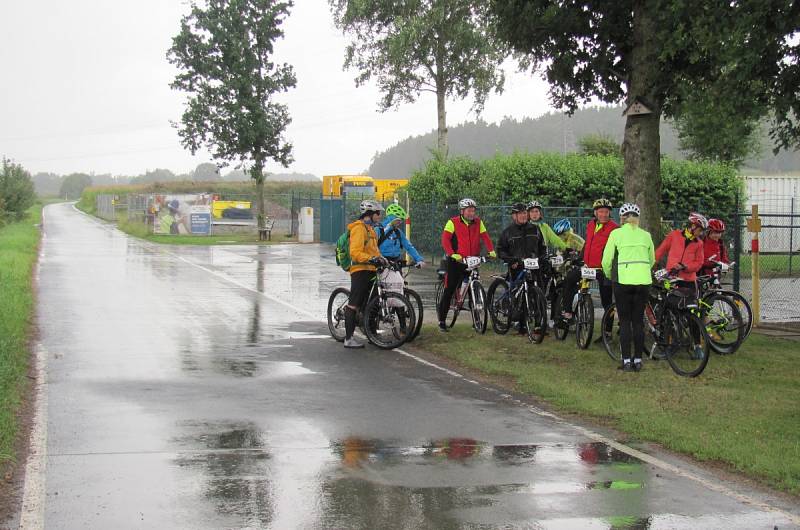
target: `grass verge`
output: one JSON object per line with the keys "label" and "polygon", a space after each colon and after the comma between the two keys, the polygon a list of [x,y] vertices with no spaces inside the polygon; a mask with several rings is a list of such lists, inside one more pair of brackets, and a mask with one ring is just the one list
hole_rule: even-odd
{"label": "grass verge", "polygon": [[259,241],[257,234],[237,234],[202,236],[153,234],[149,232],[146,226],[142,224],[121,219],[117,223],[117,227],[125,233],[155,243],[177,245],[195,245],[204,246],[226,244],[273,244],[294,241],[294,238],[278,233],[273,233],[271,241]]}
{"label": "grass verge", "polygon": [[20,407],[29,363],[29,343],[33,311],[32,274],[37,255],[40,232],[36,225],[41,222],[42,203],[38,203],[29,210],[28,215],[23,221],[12,223],[0,228],[0,464],[14,459],[13,448],[19,425],[17,413]]}
{"label": "grass verge", "polygon": [[531,345],[526,338],[515,336],[498,337],[489,330],[485,336],[478,336],[465,324],[459,324],[448,334],[438,333],[431,325],[414,344],[417,348],[443,356],[484,374],[513,381],[515,390],[534,395],[546,401],[559,411],[583,415],[619,430],[636,439],[654,442],[702,461],[720,463],[776,488],[796,495],[800,493],[800,342],[753,334],[736,354],[729,356],[713,355],[704,373],[699,378],[687,379],[675,376],[665,362],[647,362],[639,374],[619,371],[600,345],[594,345],[586,351],[577,349],[572,333],[565,342],[558,342],[549,335],[542,345]]}

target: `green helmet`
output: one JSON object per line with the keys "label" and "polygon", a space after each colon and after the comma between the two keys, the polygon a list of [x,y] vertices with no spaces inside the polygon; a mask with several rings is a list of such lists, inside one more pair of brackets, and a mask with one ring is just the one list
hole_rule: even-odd
{"label": "green helmet", "polygon": [[396,217],[404,220],[407,218],[407,214],[403,207],[398,204],[394,203],[387,207],[385,211],[387,216],[392,215]]}

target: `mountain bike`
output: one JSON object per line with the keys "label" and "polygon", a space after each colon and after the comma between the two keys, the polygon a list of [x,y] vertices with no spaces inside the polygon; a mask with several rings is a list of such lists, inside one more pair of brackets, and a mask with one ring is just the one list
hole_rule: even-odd
{"label": "mountain bike", "polygon": [[[666,269],[655,272],[655,281],[651,289],[644,316],[645,346],[651,359],[666,358],[672,369],[676,374],[687,377],[695,377],[701,374],[708,363],[710,347],[710,342],[697,299],[694,292],[680,287],[675,278],[670,276]],[[616,362],[620,362],[621,358],[618,320],[614,303],[605,311],[601,324],[601,331],[604,345],[609,356]]]}
{"label": "mountain bike", "polygon": [[550,301],[550,317],[553,322],[553,330],[555,338],[562,341],[566,340],[571,326],[576,321],[572,319],[567,320],[562,317],[562,301],[565,284],[565,279],[570,270],[577,266],[578,267],[582,266],[582,261],[577,253],[573,253],[565,259],[564,256],[554,256],[550,258],[553,271],[546,284],[545,295],[546,299]]}
{"label": "mountain bike", "polygon": [[575,325],[576,341],[579,348],[586,349],[590,346],[594,330],[594,306],[590,290],[591,282],[597,279],[597,269],[584,266],[581,269],[581,275],[578,292],[572,302],[573,321]]}
{"label": "mountain bike", "polygon": [[[380,278],[383,271],[397,266],[390,262],[386,265],[378,265],[370,293],[364,306],[358,310],[356,321],[370,343],[382,349],[391,349],[399,347],[413,335],[418,323],[412,304],[404,294],[392,291]],[[340,287],[332,292],[328,301],[327,316],[329,330],[334,339],[340,342],[345,340],[345,307],[348,303],[350,292],[348,288]]]}
{"label": "mountain bike", "polygon": [[414,308],[417,319],[417,323],[412,335],[408,338],[406,342],[412,342],[419,334],[423,325],[424,312],[423,303],[420,295],[414,290],[408,287],[408,283],[406,279],[409,273],[412,268],[419,268],[420,264],[414,263],[409,264],[404,260],[399,260],[400,269],[404,280],[403,294],[408,298]]}
{"label": "mountain bike", "polygon": [[[448,327],[453,328],[459,314],[464,308],[465,301],[472,317],[472,327],[478,334],[484,334],[487,328],[488,314],[486,302],[486,294],[480,280],[479,267],[488,260],[484,257],[472,256],[463,258],[467,270],[461,285],[455,291],[451,300],[446,317],[446,322],[449,322]],[[436,307],[440,306],[441,298],[444,292],[446,276],[444,271],[438,270],[439,280],[436,287],[435,295]]]}
{"label": "mountain bike", "polygon": [[525,326],[528,339],[537,344],[542,342],[547,328],[547,305],[545,295],[537,283],[537,274],[540,269],[540,258],[526,258],[521,261],[521,271],[509,271],[510,282],[504,277],[496,276],[489,288],[487,299],[493,327],[496,333],[501,334],[507,333],[513,321],[518,321]]}

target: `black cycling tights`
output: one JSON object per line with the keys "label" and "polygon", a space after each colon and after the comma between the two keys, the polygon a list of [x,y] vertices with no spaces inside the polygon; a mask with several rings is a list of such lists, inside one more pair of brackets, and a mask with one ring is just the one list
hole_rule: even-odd
{"label": "black cycling tights", "polygon": [[648,299],[650,285],[626,285],[613,283],[613,294],[615,299],[620,328],[620,342],[623,359],[631,359],[631,342],[633,342],[634,358],[641,359],[644,351],[644,327],[643,323],[645,307]]}

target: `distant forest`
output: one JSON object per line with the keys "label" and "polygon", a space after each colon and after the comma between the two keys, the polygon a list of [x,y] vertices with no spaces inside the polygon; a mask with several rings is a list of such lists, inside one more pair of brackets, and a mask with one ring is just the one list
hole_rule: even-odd
{"label": "distant forest", "polygon": [[[37,195],[44,197],[51,196],[68,196],[75,197],[87,186],[131,185],[146,184],[157,182],[170,182],[183,181],[232,182],[249,181],[250,177],[241,170],[235,169],[222,174],[217,166],[212,163],[201,163],[195,170],[181,174],[176,174],[169,170],[159,168],[146,171],[143,175],[129,176],[113,176],[109,174],[93,174],[75,173],[68,175],[60,175],[52,173],[36,173],[32,178]],[[312,174],[300,173],[281,173],[267,175],[267,181],[285,181],[320,182],[320,178]]]}
{"label": "distant forest", "polygon": [[[449,156],[467,155],[477,159],[489,158],[499,152],[510,153],[516,150],[534,152],[577,152],[578,140],[585,136],[600,133],[608,135],[621,144],[623,137],[625,121],[621,107],[598,107],[578,110],[571,118],[559,113],[549,113],[537,118],[527,118],[520,120],[507,118],[498,123],[488,123],[484,121],[467,122],[448,128]],[[378,178],[407,178],[414,171],[422,167],[437,144],[436,130],[423,135],[408,137],[390,148],[375,155],[368,171],[368,175]],[[764,130],[762,142],[763,148],[761,159],[747,161],[742,173],[775,174],[800,171],[800,151],[782,152],[775,156],[771,150],[773,144]],[[680,151],[677,134],[671,123],[661,121],[661,153],[677,159],[686,159],[686,154]]]}

